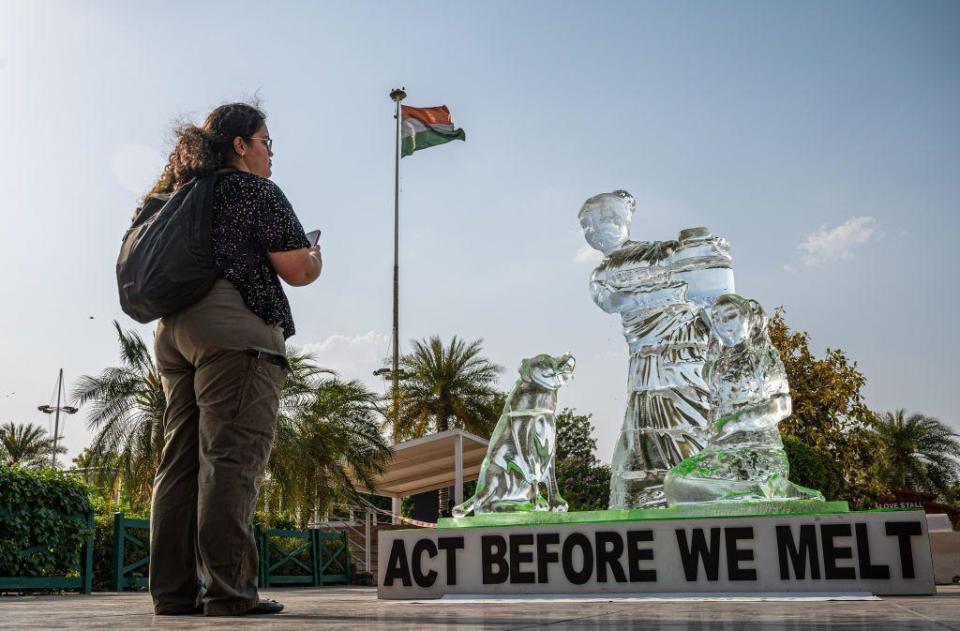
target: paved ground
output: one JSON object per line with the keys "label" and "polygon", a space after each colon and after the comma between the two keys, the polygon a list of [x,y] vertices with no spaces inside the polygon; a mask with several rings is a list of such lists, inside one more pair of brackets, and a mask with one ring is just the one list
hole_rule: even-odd
{"label": "paved ground", "polygon": [[446,629],[573,629],[618,630],[622,629],[665,630],[788,630],[837,628],[882,631],[890,629],[960,629],[960,586],[942,587],[938,596],[885,598],[879,601],[785,602],[730,602],[562,603],[410,604],[377,600],[374,588],[273,589],[264,593],[285,602],[288,610],[281,615],[237,618],[153,617],[149,597],[142,593],[47,596],[0,597],[0,629],[56,629],[113,630],[154,628],[185,629],[264,629],[270,631],[292,629],[422,629],[439,631]]}

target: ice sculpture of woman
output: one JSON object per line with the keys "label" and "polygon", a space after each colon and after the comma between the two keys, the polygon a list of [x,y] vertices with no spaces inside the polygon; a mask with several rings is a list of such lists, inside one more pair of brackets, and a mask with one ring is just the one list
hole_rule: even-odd
{"label": "ice sculpture of woman", "polygon": [[665,491],[670,505],[694,502],[796,499],[824,499],[819,492],[789,482],[789,466],[777,424],[791,414],[791,399],[784,365],[767,332],[767,319],[759,303],[734,294],[726,294],[717,299],[709,312],[713,333],[704,373],[710,392],[711,414],[710,437],[704,449],[672,469],[666,476]]}
{"label": "ice sculpture of woman", "polygon": [[610,509],[665,506],[662,482],[667,470],[699,451],[705,441],[704,430],[709,409],[708,390],[700,374],[710,329],[699,313],[719,295],[734,290],[728,242],[713,236],[705,227],[683,230],[678,240],[651,242],[629,242],[629,229],[635,206],[634,198],[623,190],[591,197],[583,206],[578,217],[587,243],[604,254],[604,260],[593,272],[590,285],[593,301],[607,313],[621,314],[623,330],[629,349],[628,404],[612,460]]}

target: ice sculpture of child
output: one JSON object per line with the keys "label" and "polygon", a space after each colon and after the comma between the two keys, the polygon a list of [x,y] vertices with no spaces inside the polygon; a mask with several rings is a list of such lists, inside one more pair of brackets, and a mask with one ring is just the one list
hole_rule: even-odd
{"label": "ice sculpture of child", "polygon": [[791,399],[784,365],[767,332],[767,319],[759,303],[734,294],[724,294],[716,300],[710,310],[712,337],[704,372],[711,399],[711,434],[705,447],[700,453],[686,459],[667,473],[664,486],[669,505],[695,502],[800,499],[824,500],[821,493],[789,482],[789,466],[777,424],[791,414]]}

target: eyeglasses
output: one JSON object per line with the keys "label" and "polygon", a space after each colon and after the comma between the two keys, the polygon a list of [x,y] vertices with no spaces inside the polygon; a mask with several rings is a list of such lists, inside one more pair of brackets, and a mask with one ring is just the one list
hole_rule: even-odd
{"label": "eyeglasses", "polygon": [[272,151],[273,140],[269,137],[249,137],[248,140],[260,140],[264,141],[268,151]]}

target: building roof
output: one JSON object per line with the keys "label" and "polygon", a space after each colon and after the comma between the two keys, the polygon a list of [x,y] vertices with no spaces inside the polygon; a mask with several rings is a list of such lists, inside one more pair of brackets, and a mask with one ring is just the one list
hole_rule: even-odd
{"label": "building roof", "polygon": [[487,441],[462,429],[453,429],[393,445],[393,456],[382,475],[376,477],[374,487],[368,488],[355,480],[354,485],[358,491],[389,497],[403,497],[454,485],[456,480],[455,461],[455,450],[458,437],[462,440],[462,460],[463,482],[477,479],[487,448]]}

